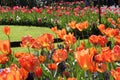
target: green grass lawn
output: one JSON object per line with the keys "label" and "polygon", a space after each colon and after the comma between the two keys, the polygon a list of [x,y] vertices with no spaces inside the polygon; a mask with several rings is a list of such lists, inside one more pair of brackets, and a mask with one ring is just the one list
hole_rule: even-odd
{"label": "green grass lawn", "polygon": [[[22,36],[29,35],[30,35],[35,38],[39,36],[44,33],[49,33],[54,35],[55,37],[55,35],[50,28],[44,27],[29,26],[19,26],[9,25],[11,30],[10,34],[10,38],[11,42],[17,41],[21,41]],[[26,48],[18,47],[14,47],[16,48],[12,48],[12,52],[14,53],[19,52],[28,52],[28,49]],[[4,25],[0,25],[0,40],[4,40],[8,39],[6,35],[4,34],[3,29]]]}
{"label": "green grass lawn", "polygon": [[[22,36],[29,35],[30,35],[35,38],[39,36],[44,33],[49,33],[54,35],[55,37],[55,35],[51,30],[50,28],[43,27],[29,26],[19,26],[9,25],[11,29],[10,36],[11,41],[13,42],[14,41],[20,41]],[[7,39],[7,36],[3,33],[3,29],[4,25],[1,25],[0,28],[0,40],[4,40]]]}

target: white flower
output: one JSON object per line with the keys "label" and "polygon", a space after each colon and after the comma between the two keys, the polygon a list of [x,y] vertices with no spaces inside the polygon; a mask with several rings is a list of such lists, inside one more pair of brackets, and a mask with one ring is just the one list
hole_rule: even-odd
{"label": "white flower", "polygon": [[19,21],[22,19],[18,16],[16,16],[16,20]]}
{"label": "white flower", "polygon": [[51,18],[51,22],[54,22],[53,18]]}

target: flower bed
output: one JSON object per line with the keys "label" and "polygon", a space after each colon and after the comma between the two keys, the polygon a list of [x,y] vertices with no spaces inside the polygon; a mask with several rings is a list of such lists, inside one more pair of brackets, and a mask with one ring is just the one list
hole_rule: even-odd
{"label": "flower bed", "polygon": [[[49,79],[50,80],[82,80],[89,79],[96,80],[96,79],[100,80],[107,79],[114,80],[119,80],[119,71],[120,67],[119,63],[120,57],[120,43],[119,36],[120,36],[118,27],[114,24],[115,27],[113,28],[106,27],[104,24],[101,24],[97,26],[98,30],[100,31],[102,35],[92,35],[86,40],[82,40],[82,42],[79,38],[78,41],[72,32],[68,32],[64,29],[58,29],[57,27],[53,27],[51,30],[57,34],[55,35],[59,37],[58,38],[62,39],[64,41],[61,43],[57,43],[57,45],[54,44],[54,38],[52,34],[46,33],[41,35],[36,38],[31,37],[33,36],[27,35],[22,37],[20,45],[25,48],[28,49],[28,52],[20,52],[22,51],[16,52],[12,51],[10,43],[10,35],[9,37],[10,31],[10,27],[6,26],[3,29],[4,33],[8,36],[8,40],[0,40],[0,53],[1,51],[0,58],[0,68],[2,68],[2,71],[0,71],[0,79],[3,80],[10,80],[8,79],[15,80],[24,80],[28,79],[28,74],[30,77],[30,75],[36,80],[40,79],[41,80]],[[80,32],[81,31],[87,28],[88,28],[87,22],[82,23],[75,23],[75,25],[70,25],[70,22],[68,25],[73,29],[77,28]],[[120,24],[120,20],[118,17],[116,24]],[[82,28],[77,25],[82,24]]]}
{"label": "flower bed", "polygon": [[[76,20],[78,22],[82,22],[88,20],[88,22],[92,24],[94,21],[97,25],[98,21],[98,8],[94,7],[90,8],[91,7],[85,7],[83,8],[79,6],[72,7],[68,6],[47,6],[44,8],[38,8],[34,7],[31,9],[26,8],[28,7],[22,7],[14,6],[13,8],[7,7],[6,8],[0,7],[0,24],[5,24],[5,25],[9,24],[18,25],[31,25],[44,26],[51,27],[56,25],[60,27],[58,28],[64,28],[68,25],[65,24],[71,21]],[[115,19],[115,21],[120,14],[119,9],[120,8],[114,8],[108,7],[108,9],[105,5],[105,7],[101,7],[101,9],[102,23],[103,23],[108,25],[107,18],[111,17]]]}
{"label": "flower bed", "polygon": [[[78,35],[80,35],[84,34],[84,38],[88,38],[90,34],[100,34],[99,30],[96,28],[99,23],[98,14],[98,8],[96,7],[91,7],[93,8],[87,7],[85,7],[83,8],[79,6],[72,7],[68,6],[51,6],[47,6],[44,8],[38,8],[34,7],[31,9],[26,8],[28,7],[21,7],[15,6],[12,8],[8,7],[6,8],[0,7],[0,24],[3,25],[29,25],[44,26],[49,27],[58,26],[56,27],[60,29],[64,28],[68,31],[66,32],[73,32],[77,35],[74,36],[78,37]],[[105,27],[113,27],[115,26],[111,25],[118,20],[116,19],[120,17],[120,13],[119,8],[108,7],[108,9],[106,6],[102,7],[101,8],[101,22],[107,26]],[[82,31],[82,33],[75,29],[70,29],[68,23],[73,22],[71,21],[75,21],[77,23],[82,23],[86,21],[88,21],[90,27]],[[111,17],[113,20],[112,24],[108,20],[110,19]]]}
{"label": "flower bed", "polygon": [[77,6],[75,8],[57,6],[59,7],[46,7],[45,9],[41,8],[37,8],[35,7],[31,9],[29,9],[25,7],[20,7],[16,6],[12,8],[4,8],[0,7],[0,24],[5,24],[36,25],[40,26],[41,25],[52,27],[51,30],[56,33],[57,38],[59,38],[63,41],[60,43],[55,43],[54,44],[55,40],[54,36],[48,33],[43,34],[35,38],[31,37],[33,36],[27,35],[23,36],[21,40],[20,45],[22,48],[25,48],[29,51],[25,52],[21,52],[19,49],[19,52],[15,52],[11,49],[10,38],[9,33],[10,35],[10,27],[6,25],[3,29],[4,32],[8,38],[8,40],[0,40],[0,68],[3,70],[0,70],[0,80],[29,80],[29,77],[33,78],[36,80],[84,80],[86,79],[91,80],[89,79],[96,80],[102,80],[106,79],[113,80],[120,80],[119,78],[120,70],[119,72],[120,66],[119,62],[120,60],[120,35],[119,31],[120,25],[120,14],[119,10],[120,8],[113,8],[102,7],[101,10],[101,14],[102,18],[101,19],[103,24],[99,24],[98,17],[98,10],[96,7],[90,8],[91,7],[86,7],[82,9],[81,7]]}

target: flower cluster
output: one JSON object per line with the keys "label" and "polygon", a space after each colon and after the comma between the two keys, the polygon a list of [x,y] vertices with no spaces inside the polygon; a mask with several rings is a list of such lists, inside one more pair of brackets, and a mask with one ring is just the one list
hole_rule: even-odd
{"label": "flower cluster", "polygon": [[[120,34],[118,28],[119,27],[113,28],[106,28],[105,24],[100,24],[96,27],[101,31],[102,35],[92,35],[86,40],[77,40],[77,39],[72,32],[67,32],[67,30],[63,29],[59,29],[56,27],[51,28],[51,30],[55,33],[57,37],[61,39],[63,41],[60,43],[54,43],[55,39],[53,35],[48,33],[45,33],[41,35],[36,38],[34,38],[30,35],[24,36],[21,38],[21,42],[20,44],[22,48],[24,48],[28,49],[28,52],[15,52],[15,53],[11,50],[10,41],[10,27],[6,26],[3,29],[4,33],[8,36],[8,40],[0,40],[0,53],[1,51],[0,58],[0,67],[3,68],[0,72],[0,80],[10,80],[8,79],[15,80],[24,80],[29,79],[30,76],[35,79],[46,80],[46,79],[53,80],[72,80],[97,79],[104,79],[107,77],[103,75],[100,74],[104,74],[108,76],[107,78],[109,79],[109,77],[116,79],[114,80],[119,80],[119,76],[120,72],[119,70],[120,52]],[[72,27],[70,28],[73,29],[78,29],[79,32],[82,32],[84,28],[85,29],[89,28],[88,25],[88,21],[87,21],[80,23],[76,23],[76,21],[73,21],[67,24]],[[112,42],[109,44],[107,43]]]}

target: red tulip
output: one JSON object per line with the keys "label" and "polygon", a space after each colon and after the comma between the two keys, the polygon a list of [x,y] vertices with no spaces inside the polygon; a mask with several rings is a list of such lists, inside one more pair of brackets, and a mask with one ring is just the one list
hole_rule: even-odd
{"label": "red tulip", "polygon": [[34,73],[36,77],[40,77],[42,74],[42,68],[41,67],[37,67],[34,71]]}
{"label": "red tulip", "polygon": [[3,30],[6,35],[8,36],[10,33],[10,27],[8,26],[4,26]]}

